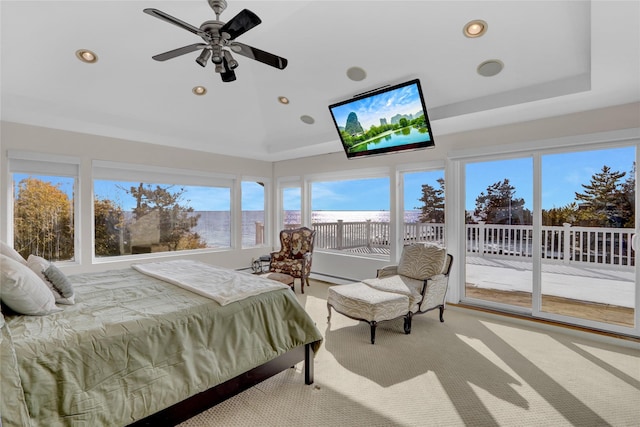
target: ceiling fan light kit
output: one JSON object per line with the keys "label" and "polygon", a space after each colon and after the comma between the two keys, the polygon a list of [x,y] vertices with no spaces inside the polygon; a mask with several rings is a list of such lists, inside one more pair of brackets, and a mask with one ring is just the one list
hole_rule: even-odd
{"label": "ceiling fan light kit", "polygon": [[236,80],[234,69],[240,65],[233,57],[230,51],[281,70],[287,66],[288,61],[284,58],[236,41],[236,38],[258,25],[262,22],[259,17],[248,9],[244,9],[226,23],[220,20],[220,14],[227,8],[227,2],[223,0],[207,0],[209,5],[214,11],[216,15],[216,20],[206,21],[198,27],[194,26],[157,9],[151,8],[145,8],[143,12],[184,29],[201,37],[205,43],[196,43],[159,54],[152,57],[155,61],[163,61],[203,49],[195,61],[204,68],[209,60],[215,65],[215,72],[220,74],[224,83]]}

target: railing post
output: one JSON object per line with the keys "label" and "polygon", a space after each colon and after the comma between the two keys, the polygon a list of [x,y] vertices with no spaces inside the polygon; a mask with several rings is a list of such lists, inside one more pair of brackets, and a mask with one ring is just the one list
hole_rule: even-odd
{"label": "railing post", "polygon": [[485,226],[485,221],[478,221],[478,234],[477,238],[478,244],[478,252],[480,256],[484,256],[484,248]]}
{"label": "railing post", "polygon": [[343,220],[339,219],[338,221],[337,219],[337,228],[336,245],[338,250],[341,250],[343,247],[343,231],[344,229],[343,224]]}
{"label": "railing post", "polygon": [[366,229],[366,234],[367,248],[370,249],[371,247],[371,219],[367,219],[366,222],[366,226],[365,231]]}
{"label": "railing post", "polygon": [[264,224],[261,222],[256,221],[255,224],[255,241],[256,245],[260,245],[263,244],[264,240]]}
{"label": "railing post", "polygon": [[570,262],[571,256],[571,243],[570,239],[571,233],[570,227],[573,225],[569,223],[563,223],[563,259],[562,261],[564,265]]}

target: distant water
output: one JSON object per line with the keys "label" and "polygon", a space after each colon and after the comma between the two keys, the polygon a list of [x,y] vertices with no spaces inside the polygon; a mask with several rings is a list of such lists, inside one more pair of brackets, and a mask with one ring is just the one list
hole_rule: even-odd
{"label": "distant water", "polygon": [[[211,247],[230,247],[230,211],[200,211],[194,213],[201,215],[198,224],[193,230],[199,234]],[[389,222],[389,211],[313,211],[312,216],[312,223],[336,222],[340,220],[347,222],[363,222],[367,220],[374,222]],[[264,224],[264,211],[242,211],[242,245],[246,247],[255,246],[256,221]],[[300,211],[285,211],[285,224],[301,224]],[[404,218],[407,223],[417,222],[421,211],[411,210],[405,212]]]}

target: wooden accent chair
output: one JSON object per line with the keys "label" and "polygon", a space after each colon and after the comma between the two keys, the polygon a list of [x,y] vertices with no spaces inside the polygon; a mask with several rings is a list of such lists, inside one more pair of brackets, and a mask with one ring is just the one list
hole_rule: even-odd
{"label": "wooden accent chair", "polygon": [[271,272],[287,274],[295,278],[299,278],[301,283],[301,293],[304,293],[304,285],[309,286],[309,275],[311,271],[314,242],[316,231],[306,227],[292,229],[285,229],[280,232],[280,237],[281,249],[277,252],[272,252],[269,270]]}
{"label": "wooden accent chair", "polygon": [[361,282],[347,285],[339,285],[330,287],[327,294],[328,322],[331,317],[331,308],[348,317],[370,323],[371,344],[375,344],[375,333],[378,322],[404,317],[404,332],[408,335],[411,331],[412,317],[439,308],[439,320],[444,323],[443,315],[449,275],[453,259],[452,255],[446,253],[446,249],[433,245],[414,244],[405,246],[398,265],[387,266],[378,270],[376,279],[366,279]]}

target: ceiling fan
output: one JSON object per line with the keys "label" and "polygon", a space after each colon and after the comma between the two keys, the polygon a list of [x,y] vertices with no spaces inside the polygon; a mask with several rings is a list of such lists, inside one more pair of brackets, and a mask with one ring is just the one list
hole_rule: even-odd
{"label": "ceiling fan", "polygon": [[258,25],[262,22],[259,17],[248,9],[244,9],[226,23],[219,20],[221,13],[227,8],[227,2],[223,0],[206,0],[216,15],[216,20],[205,21],[199,28],[191,25],[162,11],[152,8],[145,8],[143,12],[187,30],[201,37],[204,42],[196,43],[159,54],[152,57],[155,61],[163,61],[199,50],[203,50],[195,61],[204,68],[210,59],[215,66],[215,72],[220,74],[223,82],[230,82],[236,80],[234,69],[238,67],[238,63],[233,57],[231,52],[253,59],[279,69],[284,69],[288,63],[286,59],[236,41],[236,38]]}

